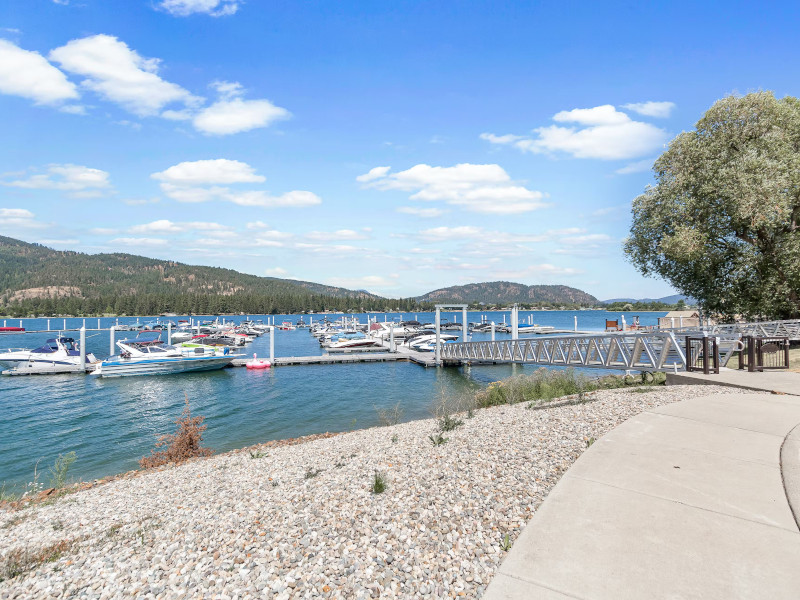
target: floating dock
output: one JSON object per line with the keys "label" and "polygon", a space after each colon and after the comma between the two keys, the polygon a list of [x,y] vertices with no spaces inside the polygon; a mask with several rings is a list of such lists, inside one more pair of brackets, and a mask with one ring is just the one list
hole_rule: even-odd
{"label": "floating dock", "polygon": [[[275,357],[271,362],[272,366],[310,365],[317,364],[345,364],[379,362],[390,362],[405,361],[428,367],[435,367],[435,360],[434,353],[417,351],[398,345],[396,352],[390,352],[388,346],[372,348],[341,350],[317,356]],[[244,367],[251,359],[236,359],[231,362],[232,367]]]}

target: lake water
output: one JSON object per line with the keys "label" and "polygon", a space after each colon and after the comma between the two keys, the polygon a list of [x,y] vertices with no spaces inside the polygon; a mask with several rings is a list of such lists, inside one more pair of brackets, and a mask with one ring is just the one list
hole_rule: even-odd
{"label": "lake water", "polygon": [[[258,371],[236,368],[204,373],[114,378],[68,375],[0,377],[0,482],[19,491],[31,480],[37,459],[44,484],[48,482],[47,469],[59,454],[75,450],[78,458],[69,475],[88,480],[137,468],[139,458],[149,453],[158,435],[175,431],[174,419],[181,414],[185,396],[189,397],[193,414],[205,416],[204,444],[219,452],[270,440],[379,425],[377,410],[401,403],[404,420],[428,418],[438,393],[459,393],[514,374],[536,370],[534,366],[504,365],[435,369],[404,362],[293,366]],[[580,331],[603,331],[606,319],[618,319],[624,314],[628,323],[638,314],[641,325],[654,325],[664,313],[607,313],[603,311],[520,311],[520,322],[527,322],[529,314],[536,324],[571,330],[576,315]],[[275,356],[321,355],[319,343],[304,328],[293,331],[275,331]],[[36,348],[52,334],[0,335],[0,350],[13,347]],[[88,331],[87,349],[101,359],[109,354],[109,331]],[[269,335],[262,336],[242,352],[269,356]],[[481,321],[481,314],[496,322],[509,321],[509,312],[469,312],[469,321]],[[46,328],[47,319],[24,319],[23,326],[30,330]],[[405,313],[403,318],[433,322],[433,313]],[[84,319],[66,319],[67,328],[80,327]],[[379,320],[398,318],[397,314],[369,314]],[[274,322],[296,321],[298,317],[277,315]],[[100,327],[109,328],[117,319],[100,319]],[[98,319],[86,319],[87,328],[97,328]],[[460,320],[461,314],[443,313],[451,321]],[[51,319],[51,327],[63,326],[63,319]],[[490,334],[475,334],[473,340],[489,339]],[[135,323],[137,318],[120,318],[119,323]],[[497,340],[511,337],[507,334],[497,333]],[[8,320],[7,325],[18,326],[19,320]],[[78,338],[78,331],[65,334]],[[239,323],[244,316],[229,319]],[[118,340],[127,334],[118,331]],[[367,316],[356,315],[364,323]],[[315,323],[323,317],[314,314]],[[328,315],[334,321],[340,315]],[[152,319],[140,318],[142,324]]]}

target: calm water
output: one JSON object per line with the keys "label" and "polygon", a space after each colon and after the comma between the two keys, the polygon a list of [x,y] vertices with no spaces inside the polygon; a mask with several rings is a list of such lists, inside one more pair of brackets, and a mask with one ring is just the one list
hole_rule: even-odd
{"label": "calm water", "polygon": [[[79,458],[69,473],[76,478],[91,479],[136,468],[140,457],[149,453],[157,435],[174,431],[174,419],[181,413],[185,396],[189,397],[193,413],[206,417],[205,443],[218,452],[275,439],[378,425],[376,409],[392,407],[399,401],[404,410],[404,421],[429,417],[434,399],[441,390],[456,391],[479,387],[512,374],[536,369],[511,365],[464,368],[432,369],[405,362],[281,367],[261,372],[238,368],[213,372],[144,377],[100,378],[78,375],[0,377],[0,481],[19,490],[31,479],[37,459],[46,484],[48,468],[59,454],[75,450]],[[605,318],[618,319],[622,313],[595,311],[520,312],[520,320],[526,322],[530,314],[534,323],[572,329],[576,314],[580,330],[603,330]],[[306,330],[276,331],[275,356],[321,355],[319,344]],[[36,347],[55,334],[0,335],[0,350],[12,347]],[[87,332],[87,349],[101,359],[109,354],[109,332]],[[269,356],[269,335],[259,338],[243,352]],[[652,325],[665,313],[639,313],[641,325]],[[480,321],[480,314],[502,323],[504,314],[470,312],[469,321]],[[47,319],[25,319],[23,325],[28,329],[46,328]],[[432,313],[406,313],[403,318],[433,322]],[[83,319],[67,319],[67,327],[80,327]],[[100,326],[109,328],[117,319],[101,319]],[[285,318],[296,322],[297,316],[276,316],[276,324]],[[63,326],[62,319],[51,319],[51,327]],[[97,319],[86,319],[87,328],[97,326]],[[474,334],[473,340],[488,339],[490,334]],[[135,323],[137,318],[120,318],[120,323]],[[635,313],[625,313],[629,324]],[[8,320],[8,325],[18,325],[19,320]],[[497,339],[511,336],[497,333]],[[372,315],[382,321],[384,314]],[[118,340],[127,333],[117,332]]]}

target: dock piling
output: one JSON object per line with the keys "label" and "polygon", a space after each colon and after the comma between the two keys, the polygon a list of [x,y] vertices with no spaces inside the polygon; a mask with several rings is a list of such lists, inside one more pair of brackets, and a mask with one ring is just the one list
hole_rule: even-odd
{"label": "dock piling", "polygon": [[110,355],[114,355],[115,353],[115,338],[116,326],[112,326],[110,329]]}
{"label": "dock piling", "polygon": [[86,368],[86,349],[85,345],[86,341],[86,329],[84,325],[80,330],[80,366],[81,370],[85,372]]}
{"label": "dock piling", "polygon": [[274,333],[275,329],[273,325],[270,329],[270,363],[274,362]]}
{"label": "dock piling", "polygon": [[171,345],[172,343],[172,323],[168,321],[167,326],[167,345]]}

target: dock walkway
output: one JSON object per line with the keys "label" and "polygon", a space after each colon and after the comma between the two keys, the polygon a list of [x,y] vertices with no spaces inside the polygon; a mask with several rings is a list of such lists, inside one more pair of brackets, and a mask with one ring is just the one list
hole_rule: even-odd
{"label": "dock walkway", "polygon": [[[435,367],[435,359],[432,352],[419,352],[399,345],[396,352],[390,352],[387,343],[383,348],[371,349],[364,351],[354,351],[347,353],[338,352],[316,356],[276,357],[272,362],[272,366],[316,365],[314,364],[345,364],[379,362],[387,362],[408,361],[426,367]],[[231,366],[243,367],[251,358],[236,359],[231,362]]]}
{"label": "dock walkway", "polygon": [[713,394],[663,406],[633,417],[595,442],[564,475],[518,538],[487,590],[484,599],[549,599],[619,600],[639,598],[796,599],[800,588],[798,511],[800,499],[800,397],[786,394]]}

